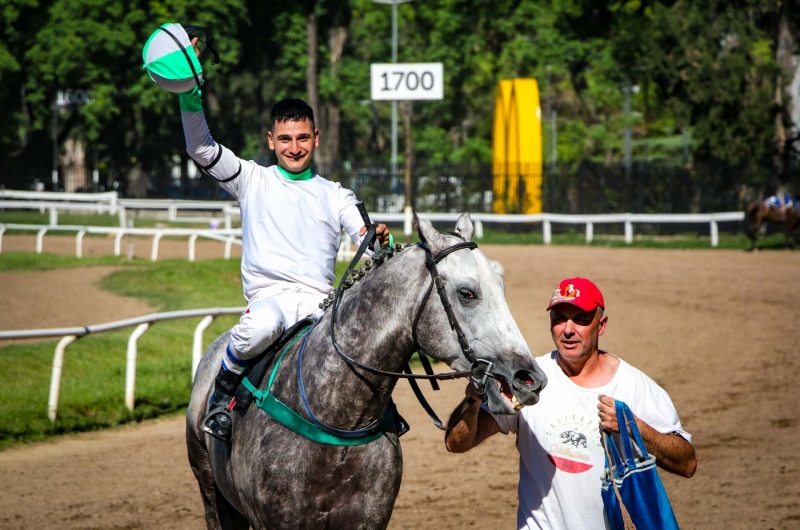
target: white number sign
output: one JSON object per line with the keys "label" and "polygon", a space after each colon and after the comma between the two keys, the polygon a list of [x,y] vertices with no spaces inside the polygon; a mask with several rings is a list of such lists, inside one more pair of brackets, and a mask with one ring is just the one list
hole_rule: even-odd
{"label": "white number sign", "polygon": [[430,100],[443,99],[443,63],[406,63],[402,64],[388,63],[388,64],[371,64],[371,100]]}
{"label": "white number sign", "polygon": [[79,89],[77,90],[72,90],[58,91],[56,96],[55,107],[60,108],[78,107],[88,103],[94,102],[90,91]]}

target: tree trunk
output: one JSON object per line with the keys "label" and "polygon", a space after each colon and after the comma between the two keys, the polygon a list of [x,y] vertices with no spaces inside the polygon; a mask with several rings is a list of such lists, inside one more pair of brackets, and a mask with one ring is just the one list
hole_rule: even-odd
{"label": "tree trunk", "polygon": [[142,166],[142,162],[137,158],[136,162],[131,166],[127,173],[127,184],[125,194],[127,197],[136,198],[145,198],[147,193],[147,181],[146,174]]}
{"label": "tree trunk", "polygon": [[[333,169],[339,151],[341,114],[338,98],[333,94],[323,103],[320,119],[321,143],[318,159],[320,169],[329,174]],[[330,76],[335,87],[338,73],[338,65],[341,60],[348,35],[347,29],[343,27],[337,27],[330,30],[328,34],[328,46],[330,53]]]}
{"label": "tree trunk", "polygon": [[318,70],[318,26],[316,14],[313,10],[307,15],[307,32],[308,54],[307,81],[306,79],[308,98],[308,103],[312,108],[316,117],[319,113]]}
{"label": "tree trunk", "polygon": [[782,181],[786,159],[790,152],[787,148],[787,135],[784,123],[783,96],[786,80],[791,80],[795,67],[793,52],[795,43],[791,29],[786,5],[782,6],[778,26],[778,31],[776,51],[776,61],[782,68],[784,74],[777,76],[775,90],[775,133],[774,140],[776,149],[775,158],[776,172]]}

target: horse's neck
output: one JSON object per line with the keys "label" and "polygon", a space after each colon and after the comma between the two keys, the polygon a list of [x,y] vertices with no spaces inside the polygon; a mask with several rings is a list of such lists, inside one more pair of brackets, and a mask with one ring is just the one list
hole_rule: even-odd
{"label": "horse's neck", "polygon": [[[346,294],[337,313],[336,326],[336,339],[343,352],[360,363],[384,371],[399,371],[408,361],[415,350],[412,329],[413,318],[430,279],[423,263],[423,257],[412,246],[370,273]],[[379,418],[389,400],[397,378],[373,374],[350,366],[333,351],[330,334],[331,310],[329,308],[309,341],[303,365],[303,376],[314,412],[322,420],[340,428],[351,429],[362,427]]]}

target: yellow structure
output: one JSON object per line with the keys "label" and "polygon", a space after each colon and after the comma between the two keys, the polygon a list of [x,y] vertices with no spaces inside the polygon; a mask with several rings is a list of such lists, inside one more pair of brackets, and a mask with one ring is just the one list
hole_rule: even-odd
{"label": "yellow structure", "polygon": [[542,213],[542,172],[543,162],[541,112],[538,85],[535,79],[500,80],[497,88],[494,125],[493,130],[493,212],[498,213]]}

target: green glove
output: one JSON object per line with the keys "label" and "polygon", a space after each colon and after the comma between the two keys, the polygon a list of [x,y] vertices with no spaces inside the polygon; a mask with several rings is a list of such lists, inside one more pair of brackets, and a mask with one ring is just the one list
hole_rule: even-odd
{"label": "green glove", "polygon": [[195,86],[194,90],[179,93],[179,98],[180,108],[182,112],[203,112],[202,101],[201,97],[202,93],[199,87]]}

